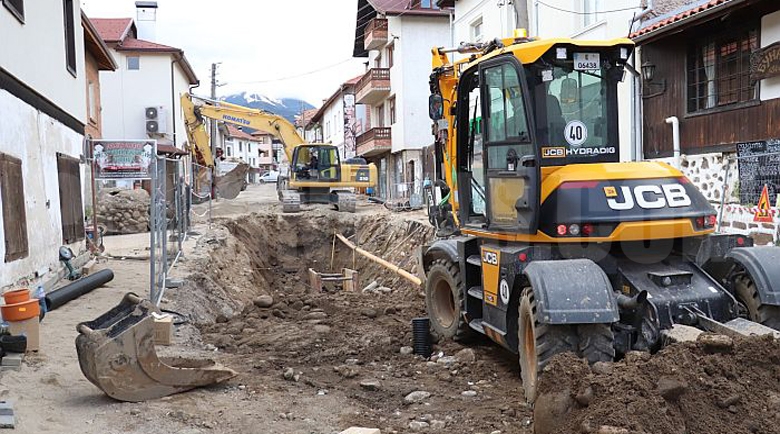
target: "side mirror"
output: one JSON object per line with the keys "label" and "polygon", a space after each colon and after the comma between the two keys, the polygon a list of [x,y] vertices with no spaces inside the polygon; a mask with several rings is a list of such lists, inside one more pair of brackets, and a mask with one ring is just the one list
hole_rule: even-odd
{"label": "side mirror", "polygon": [[432,121],[437,121],[443,118],[443,97],[437,94],[429,95],[429,116]]}

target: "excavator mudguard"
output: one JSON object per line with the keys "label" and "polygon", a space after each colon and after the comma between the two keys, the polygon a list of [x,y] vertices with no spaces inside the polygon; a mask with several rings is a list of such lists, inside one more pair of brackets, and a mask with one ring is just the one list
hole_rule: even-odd
{"label": "excavator mudguard", "polygon": [[165,359],[158,358],[154,344],[154,320],[150,313],[160,311],[154,304],[131,293],[125,295],[121,303],[93,321],[80,323],[77,327],[79,335],[76,339],[76,345],[80,367],[86,378],[112,398],[122,401],[136,402],[154,399],[227,380],[237,375],[233,370],[216,365],[213,360],[197,360],[178,357]]}

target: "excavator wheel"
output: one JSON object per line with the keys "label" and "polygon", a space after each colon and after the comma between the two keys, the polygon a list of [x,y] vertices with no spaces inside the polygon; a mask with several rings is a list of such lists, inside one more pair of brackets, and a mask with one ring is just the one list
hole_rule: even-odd
{"label": "excavator wheel", "polygon": [[755,284],[751,278],[746,274],[740,274],[734,280],[734,286],[736,298],[747,307],[749,319],[755,322],[780,331],[780,307],[762,304]]}
{"label": "excavator wheel", "polygon": [[438,259],[433,261],[428,271],[425,289],[426,307],[432,328],[439,336],[456,340],[464,340],[473,336],[474,332],[470,328],[463,315],[465,308],[465,303],[460,272],[458,265],[447,259]]}
{"label": "excavator wheel", "polygon": [[529,404],[534,402],[537,393],[538,375],[555,354],[567,352],[576,352],[578,347],[578,336],[574,327],[566,325],[551,325],[538,322],[536,302],[532,288],[526,287],[523,292],[519,305],[518,336],[518,346],[519,360],[522,382],[526,400]]}
{"label": "excavator wheel", "polygon": [[614,336],[610,324],[583,324],[577,326],[577,331],[579,342],[579,352],[582,357],[587,359],[590,364],[601,361],[604,362],[609,362],[613,361],[615,357]]}

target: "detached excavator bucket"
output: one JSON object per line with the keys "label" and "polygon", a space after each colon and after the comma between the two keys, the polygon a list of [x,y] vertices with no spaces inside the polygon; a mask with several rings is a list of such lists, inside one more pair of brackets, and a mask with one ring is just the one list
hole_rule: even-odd
{"label": "detached excavator bucket", "polygon": [[77,327],[79,335],[76,339],[76,346],[81,369],[87,379],[111,397],[118,400],[136,402],[154,399],[227,380],[237,375],[235,371],[215,364],[214,360],[199,360],[183,358],[158,359],[154,344],[154,320],[150,313],[160,311],[154,304],[129,292],[120,304],[91,322],[80,323]]}

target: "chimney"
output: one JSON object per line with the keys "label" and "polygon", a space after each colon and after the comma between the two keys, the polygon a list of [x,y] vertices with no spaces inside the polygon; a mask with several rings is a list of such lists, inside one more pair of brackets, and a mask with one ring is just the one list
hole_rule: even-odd
{"label": "chimney", "polygon": [[158,6],[156,1],[136,1],[135,3],[137,15],[136,20],[136,25],[138,33],[138,39],[146,40],[152,42],[156,42],[156,14]]}

